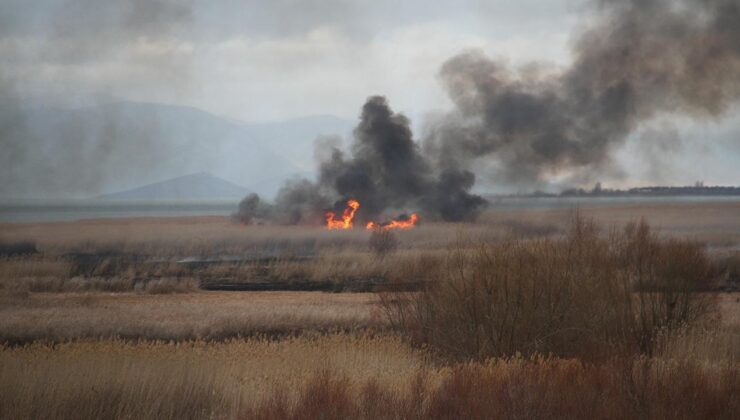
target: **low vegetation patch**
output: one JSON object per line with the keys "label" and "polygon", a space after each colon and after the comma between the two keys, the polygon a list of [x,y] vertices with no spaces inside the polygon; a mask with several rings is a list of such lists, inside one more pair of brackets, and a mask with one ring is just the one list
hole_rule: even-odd
{"label": "low vegetation patch", "polygon": [[[163,222],[146,220],[118,230],[116,221],[52,224],[39,229],[11,225],[2,235],[5,242],[33,241],[39,253],[0,255],[0,419],[33,418],[62,419],[132,418],[225,419],[416,419],[423,418],[712,419],[735,418],[740,406],[740,320],[737,294],[717,292],[716,282],[730,291],[739,266],[730,241],[737,236],[723,231],[722,241],[730,240],[722,253],[689,237],[655,232],[645,223],[621,223],[610,230],[578,216],[568,224],[556,218],[490,212],[480,224],[426,224],[416,229],[396,232],[334,232],[308,227],[243,226],[217,219]],[[218,282],[233,285],[283,284],[292,287],[330,285],[332,291],[356,290],[371,293],[244,292],[195,291]],[[691,232],[675,225],[670,232]]]}
{"label": "low vegetation patch", "polygon": [[90,419],[109,418],[159,419],[164,418],[193,419],[213,418],[234,419],[328,419],[511,418],[614,419],[635,418],[658,419],[732,419],[740,406],[740,367],[726,360],[702,361],[701,355],[671,358],[654,357],[616,358],[597,364],[571,359],[538,356],[489,359],[481,362],[443,363],[391,336],[351,336],[345,334],[283,339],[279,341],[258,338],[217,343],[198,341],[175,344],[160,342],[88,341],[53,345],[34,344],[24,347],[0,348],[0,418]]}
{"label": "low vegetation patch", "polygon": [[631,418],[664,419],[731,419],[740,407],[740,368],[727,365],[711,368],[692,361],[661,361],[643,358],[592,365],[575,360],[536,358],[493,359],[483,363],[461,364],[439,370],[421,370],[403,389],[395,388],[373,381],[356,384],[348,377],[327,372],[317,372],[291,399],[286,389],[278,389],[262,401],[244,410],[241,419],[290,419],[315,418],[338,419],[458,419],[462,418],[479,419],[535,419],[544,418],[567,419],[620,419]]}
{"label": "low vegetation patch", "polygon": [[418,344],[430,346],[444,355],[463,360],[519,355],[548,354],[589,359],[632,353],[652,354],[657,333],[697,322],[712,313],[713,304],[711,296],[699,292],[708,289],[711,279],[708,260],[702,245],[685,240],[663,239],[652,233],[646,223],[630,224],[622,231],[600,236],[594,223],[577,217],[568,233],[562,238],[528,240],[512,239],[497,243],[484,243],[472,252],[462,247],[451,250],[444,266],[420,293],[383,293],[382,298],[385,312],[391,324]]}

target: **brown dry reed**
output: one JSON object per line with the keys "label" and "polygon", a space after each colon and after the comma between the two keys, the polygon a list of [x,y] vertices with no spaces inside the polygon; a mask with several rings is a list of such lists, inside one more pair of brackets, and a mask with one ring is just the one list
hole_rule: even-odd
{"label": "brown dry reed", "polygon": [[616,358],[597,364],[582,361],[538,356],[489,359],[485,361],[437,365],[424,353],[413,349],[397,338],[337,335],[310,338],[294,338],[278,341],[258,338],[221,343],[197,342],[181,343],[100,341],[4,348],[0,352],[0,419],[97,419],[101,418],[148,419],[302,419],[306,418],[347,419],[491,418],[616,419],[632,418],[659,419],[733,419],[740,408],[740,366],[722,359],[708,364],[699,356],[671,358],[653,357]]}
{"label": "brown dry reed", "polygon": [[613,361],[599,365],[586,364],[577,360],[536,358],[492,359],[484,363],[463,364],[436,371],[419,371],[404,389],[395,389],[370,381],[354,386],[350,378],[324,371],[316,373],[312,379],[301,388],[296,398],[290,399],[286,391],[279,389],[259,403],[242,410],[242,419],[297,420],[307,418],[338,419],[531,419],[733,419],[740,408],[740,370],[736,364],[709,368],[690,360],[666,361],[643,358]]}
{"label": "brown dry reed", "polygon": [[24,344],[36,341],[55,342],[95,338],[123,338],[137,340],[162,340],[187,341],[197,339],[217,341],[263,334],[275,337],[307,333],[335,331],[377,330],[385,329],[385,322],[377,311],[376,300],[373,294],[302,292],[202,292],[187,294],[134,294],[72,293],[58,294],[50,293],[16,296],[0,295],[0,343]]}

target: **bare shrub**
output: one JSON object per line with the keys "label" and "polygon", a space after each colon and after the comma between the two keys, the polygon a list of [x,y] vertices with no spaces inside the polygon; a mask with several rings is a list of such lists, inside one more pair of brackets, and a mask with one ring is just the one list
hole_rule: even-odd
{"label": "bare shrub", "polygon": [[704,251],[696,245],[685,241],[659,241],[644,224],[635,235],[634,227],[602,237],[593,223],[576,216],[567,235],[561,239],[511,240],[493,244],[481,244],[474,250],[459,248],[451,250],[444,268],[421,293],[388,293],[381,298],[385,312],[391,323],[406,333],[417,343],[430,345],[445,355],[460,359],[483,359],[488,357],[543,353],[586,358],[596,358],[638,350],[650,354],[656,332],[696,321],[710,310],[712,302],[695,292],[706,282],[707,265]]}
{"label": "bare shrub", "polygon": [[593,355],[595,348],[625,329],[623,314],[602,309],[617,306],[609,300],[624,299],[624,290],[617,287],[600,287],[603,283],[615,281],[615,266],[610,262],[607,246],[599,241],[592,226],[579,225],[566,240],[512,240],[499,244],[483,244],[473,251],[458,249],[452,251],[442,274],[420,294],[396,295],[394,304],[386,305],[388,315],[418,342],[428,344],[448,355],[463,359],[510,355],[520,352],[527,354],[546,352],[567,355]]}
{"label": "bare shrub", "polygon": [[382,258],[398,248],[398,240],[392,231],[387,229],[378,228],[373,230],[369,239],[369,244],[370,248],[377,257]]}
{"label": "bare shrub", "polygon": [[713,298],[707,294],[697,293],[711,289],[711,270],[709,260],[702,246],[689,240],[666,239],[660,240],[643,219],[638,223],[631,223],[626,226],[622,235],[615,238],[618,248],[617,259],[628,277],[635,292],[635,299],[626,301],[632,305],[631,311],[637,314],[632,328],[642,353],[650,353],[657,333],[665,329],[675,329],[687,324],[691,324],[707,314],[713,306]]}
{"label": "bare shrub", "polygon": [[712,267],[712,272],[715,278],[719,279],[722,287],[726,290],[731,291],[740,289],[740,251],[734,251],[723,255],[715,256],[711,263]]}

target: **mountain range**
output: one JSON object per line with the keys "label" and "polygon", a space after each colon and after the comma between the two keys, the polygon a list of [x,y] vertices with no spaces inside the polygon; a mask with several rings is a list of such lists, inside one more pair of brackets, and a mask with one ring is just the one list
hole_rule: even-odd
{"label": "mountain range", "polygon": [[25,109],[3,127],[3,141],[9,143],[0,170],[4,182],[0,183],[0,197],[86,197],[126,190],[166,179],[207,172],[217,177],[268,197],[274,194],[286,179],[297,176],[311,176],[314,170],[313,152],[315,140],[322,136],[336,135],[345,137],[351,132],[354,122],[330,115],[315,116],[265,123],[247,123],[214,115],[192,107],[130,102],[118,102],[74,109],[44,107]]}
{"label": "mountain range", "polygon": [[229,199],[238,200],[246,196],[250,191],[245,188],[207,173],[196,173],[162,181],[123,191],[101,195],[99,198],[110,200],[141,200],[150,201],[165,200],[169,201],[188,200],[218,200]]}

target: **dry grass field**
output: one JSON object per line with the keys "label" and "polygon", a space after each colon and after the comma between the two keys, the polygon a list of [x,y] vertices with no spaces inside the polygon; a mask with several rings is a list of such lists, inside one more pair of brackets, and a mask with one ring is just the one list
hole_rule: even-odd
{"label": "dry grass field", "polygon": [[376,307],[377,298],[371,294],[304,292],[198,292],[200,293],[154,295],[126,293],[107,294],[99,293],[41,293],[20,297],[7,296],[0,298],[0,336],[5,342],[20,343],[42,340],[57,342],[83,338],[114,338],[160,340],[218,340],[259,335],[281,336],[304,332],[347,331],[382,327],[383,323]]}
{"label": "dry grass field", "polygon": [[[220,254],[233,255],[238,253],[275,251],[308,252],[325,249],[333,250],[351,247],[366,249],[368,233],[361,229],[346,231],[330,231],[320,227],[296,226],[240,226],[227,217],[204,216],[194,217],[108,219],[96,219],[68,222],[0,224],[0,242],[31,241],[45,254],[56,255],[71,252],[124,252],[160,256],[180,256]],[[496,208],[495,204],[474,224],[422,223],[421,228],[403,232],[400,246],[417,250],[442,248],[462,238],[469,240],[492,240],[508,234],[534,236],[561,232],[568,227],[574,210],[608,228],[643,218],[655,229],[665,234],[692,238],[717,246],[737,246],[740,242],[740,201],[719,201],[715,202],[693,202],[621,204],[555,209],[511,209],[507,207]]]}
{"label": "dry grass field", "polygon": [[[58,223],[3,224],[0,233],[0,343],[0,419],[190,418],[194,419],[411,418],[687,418],[734,418],[740,407],[740,293],[733,292],[740,281],[740,202],[704,202],[583,207],[575,224],[573,209],[525,210],[491,209],[475,224],[424,223],[416,229],[395,233],[392,245],[381,252],[366,230],[328,231],[319,227],[243,226],[221,217],[92,220]],[[203,289],[224,284],[297,289],[278,291],[212,291]],[[652,233],[625,226],[642,218],[652,226]],[[296,291],[316,285],[338,293]],[[13,247],[36,251],[18,255]]]}
{"label": "dry grass field", "polygon": [[[276,292],[231,292],[206,291],[194,293],[154,295],[126,293],[40,293],[21,296],[5,295],[0,298],[0,336],[5,343],[17,344],[37,341],[56,342],[90,338],[149,340],[213,340],[220,341],[241,337],[264,336],[278,337],[307,333],[369,330],[376,332],[387,330],[388,324],[376,295],[368,293]],[[740,293],[717,293],[716,297],[723,327],[740,331]]]}
{"label": "dry grass field", "polygon": [[[226,217],[103,219],[50,223],[0,224],[0,244],[31,244],[39,253],[31,257],[0,257],[0,281],[6,289],[22,290],[83,292],[88,290],[148,292],[189,291],[195,288],[194,284],[247,283],[269,284],[277,282],[307,285],[306,289],[364,291],[373,290],[376,283],[422,281],[435,271],[449,249],[496,242],[511,237],[534,238],[560,235],[567,230],[575,212],[598,223],[605,232],[643,218],[661,235],[704,242],[714,257],[732,260],[740,259],[740,201],[594,206],[579,209],[490,209],[474,224],[425,223],[416,229],[397,233],[397,250],[381,260],[369,243],[370,232],[360,229],[345,231],[330,231],[320,227],[296,226],[243,226]],[[740,265],[735,262],[731,272],[740,271]],[[327,283],[322,286],[310,286],[316,283]]]}
{"label": "dry grass field", "polygon": [[[692,348],[692,353],[672,354],[670,358],[615,360],[598,366],[573,359],[524,358],[492,359],[484,363],[438,364],[422,350],[414,350],[398,338],[338,335],[324,335],[312,338],[292,338],[276,341],[257,338],[216,343],[199,341],[176,344],[160,342],[83,341],[52,346],[41,344],[3,349],[0,353],[0,418],[36,418],[79,419],[85,418],[190,419],[215,418],[332,418],[502,418],[732,418],[739,407],[737,396],[740,385],[740,367],[735,359],[705,360],[706,356]],[[739,355],[736,347],[723,349],[726,357]]]}
{"label": "dry grass field", "polygon": [[342,335],[326,335],[315,338],[289,338],[278,341],[256,338],[218,343],[199,341],[176,344],[161,342],[83,341],[52,346],[41,344],[3,349],[0,353],[0,418],[63,418],[70,419],[131,418],[143,419],[178,418],[232,418],[240,416],[245,408],[267,398],[278,385],[298,391],[317,372],[324,370],[351,377],[358,383],[375,380],[394,388],[404,388],[419,370],[428,366],[423,354],[413,350],[396,338],[390,337],[373,338]]}
{"label": "dry grass field", "polygon": [[[577,209],[584,217],[591,218],[604,227],[620,226],[643,217],[656,231],[669,236],[689,238],[704,242],[712,246],[720,248],[728,247],[737,249],[740,245],[740,201],[699,202],[681,202],[645,203],[586,206]],[[487,224],[505,223],[511,221],[549,226],[562,230],[568,223],[572,216],[573,208],[564,209],[533,209],[488,211],[483,216],[481,222]]]}

